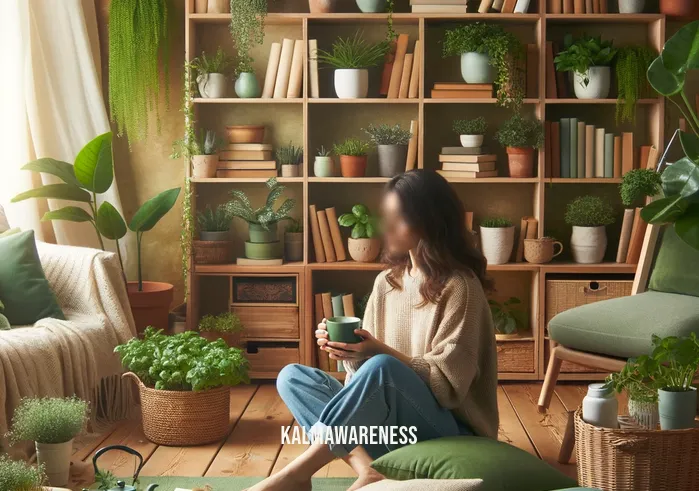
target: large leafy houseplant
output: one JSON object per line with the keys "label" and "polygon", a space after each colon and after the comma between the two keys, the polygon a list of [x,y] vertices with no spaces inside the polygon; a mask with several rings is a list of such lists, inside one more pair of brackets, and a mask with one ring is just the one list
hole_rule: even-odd
{"label": "large leafy houseplant", "polygon": [[281,221],[290,219],[289,213],[295,205],[295,200],[291,199],[286,199],[275,211],[274,206],[276,202],[283,194],[285,187],[277,182],[276,178],[270,178],[266,183],[269,193],[263,206],[258,208],[253,208],[249,199],[243,191],[239,190],[233,190],[230,193],[233,198],[227,205],[232,216],[239,218],[247,222],[248,224],[259,225],[265,230]]}

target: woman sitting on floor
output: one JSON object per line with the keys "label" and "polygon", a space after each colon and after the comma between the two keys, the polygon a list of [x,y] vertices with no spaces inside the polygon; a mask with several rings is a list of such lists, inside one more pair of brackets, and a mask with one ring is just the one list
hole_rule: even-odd
{"label": "woman sitting on floor", "polygon": [[498,429],[497,388],[497,362],[493,323],[484,290],[488,285],[485,259],[474,246],[465,225],[465,210],[456,194],[444,178],[433,172],[417,170],[394,177],[387,185],[382,204],[384,252],[388,269],[377,276],[363,320],[363,329],[354,332],[364,340],[353,345],[329,341],[325,324],[321,323],[316,332],[317,344],[333,359],[343,363],[348,375],[345,385],[318,369],[296,364],[284,367],[277,380],[278,391],[300,425],[314,437],[320,437],[301,455],[281,471],[252,487],[249,491],[294,491],[311,489],[311,475],[337,457],[344,459],[359,475],[350,491],[384,478],[370,467],[371,461],[401,445],[330,442],[325,435],[334,428],[387,427],[408,427],[416,441],[459,435],[475,435],[496,438]]}

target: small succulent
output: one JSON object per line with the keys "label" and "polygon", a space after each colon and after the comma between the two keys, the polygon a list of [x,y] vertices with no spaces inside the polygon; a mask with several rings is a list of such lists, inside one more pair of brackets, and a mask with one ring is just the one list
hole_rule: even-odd
{"label": "small succulent", "polygon": [[510,227],[513,225],[511,221],[503,217],[496,217],[494,218],[487,218],[482,221],[480,225],[481,227],[490,228],[505,228]]}
{"label": "small succulent", "polygon": [[317,150],[317,156],[323,157],[327,157],[331,155],[331,150],[329,149],[327,149],[323,146],[322,146],[318,149]]}

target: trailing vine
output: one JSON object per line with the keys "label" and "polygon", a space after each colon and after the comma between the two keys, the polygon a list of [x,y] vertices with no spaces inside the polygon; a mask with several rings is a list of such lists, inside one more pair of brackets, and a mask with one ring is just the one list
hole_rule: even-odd
{"label": "trailing vine", "polygon": [[182,271],[184,286],[184,297],[187,298],[188,294],[188,276],[190,272],[189,263],[192,251],[192,245],[194,234],[194,216],[192,208],[192,194],[190,178],[185,178],[185,188],[183,200],[183,207],[181,223],[181,253]]}
{"label": "trailing vine", "polygon": [[648,68],[657,55],[652,49],[644,46],[631,46],[618,49],[615,68],[617,79],[618,92],[616,108],[616,124],[635,121],[637,99],[649,96],[651,89],[646,76]]}
{"label": "trailing vine", "polygon": [[393,17],[394,9],[394,0],[388,0],[387,7],[387,41],[390,43],[394,42],[398,35],[397,34],[394,29]]}
{"label": "trailing vine", "polygon": [[160,118],[159,107],[161,78],[164,85],[166,100],[168,99],[169,22],[168,17],[168,0],[120,0],[111,2],[109,14],[109,100],[111,119],[116,125],[118,136],[126,134],[130,142],[143,139],[148,135],[148,117],[150,112],[155,110],[158,133],[160,129]]}
{"label": "trailing vine", "polygon": [[253,72],[252,63],[254,61],[250,54],[251,48],[257,44],[262,44],[265,33],[265,20],[268,9],[267,0],[230,0],[231,21],[230,26],[230,31],[233,42],[237,50],[238,63],[236,69],[236,77],[241,73],[249,73]]}

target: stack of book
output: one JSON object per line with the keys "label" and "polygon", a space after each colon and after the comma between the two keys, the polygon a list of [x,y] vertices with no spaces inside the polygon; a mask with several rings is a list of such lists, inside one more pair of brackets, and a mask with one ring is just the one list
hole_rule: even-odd
{"label": "stack of book", "polygon": [[474,178],[497,177],[496,163],[497,155],[484,153],[483,149],[479,147],[468,148],[464,147],[443,147],[438,159],[442,164],[442,170],[436,171],[446,178]]}
{"label": "stack of book", "polygon": [[419,71],[421,63],[422,53],[422,43],[419,39],[414,42],[413,53],[408,53],[410,41],[408,34],[400,34],[392,46],[392,50],[386,54],[383,68],[379,93],[386,96],[390,99],[403,98],[417,98],[419,91]]}
{"label": "stack of book", "polygon": [[434,84],[433,88],[431,91],[431,97],[437,99],[487,99],[493,97],[493,84],[479,84],[457,83],[447,83],[439,82]]}
{"label": "stack of book", "polygon": [[262,94],[261,98],[297,98],[301,97],[303,69],[304,44],[302,40],[285,39],[280,43],[272,43],[268,62]]}
{"label": "stack of book", "polygon": [[[314,313],[316,325],[322,322],[323,318],[328,319],[332,317],[343,316],[355,317],[354,295],[352,294],[324,292],[325,293],[318,293],[314,295]],[[326,371],[335,372],[345,370],[341,362],[329,359],[327,351],[318,350],[319,369]]]}
{"label": "stack of book", "polygon": [[450,13],[463,14],[467,13],[467,0],[410,0],[410,3],[413,13]]}
{"label": "stack of book", "polygon": [[217,177],[222,178],[269,178],[277,176],[277,165],[272,156],[272,144],[250,143],[237,143],[235,144],[228,144],[224,149],[219,152],[219,161],[217,173]]}
{"label": "stack of book", "polygon": [[547,12],[557,14],[603,14],[608,13],[609,9],[608,4],[608,0],[547,0]]}
{"label": "stack of book", "polygon": [[347,257],[337,218],[337,214],[334,207],[328,208],[324,210],[317,210],[315,205],[309,205],[309,218],[316,262],[320,263],[329,262],[344,261]]}
{"label": "stack of book", "polygon": [[489,13],[492,11],[508,14],[515,13],[525,13],[529,10],[530,0],[481,0],[478,11],[480,13]]}

